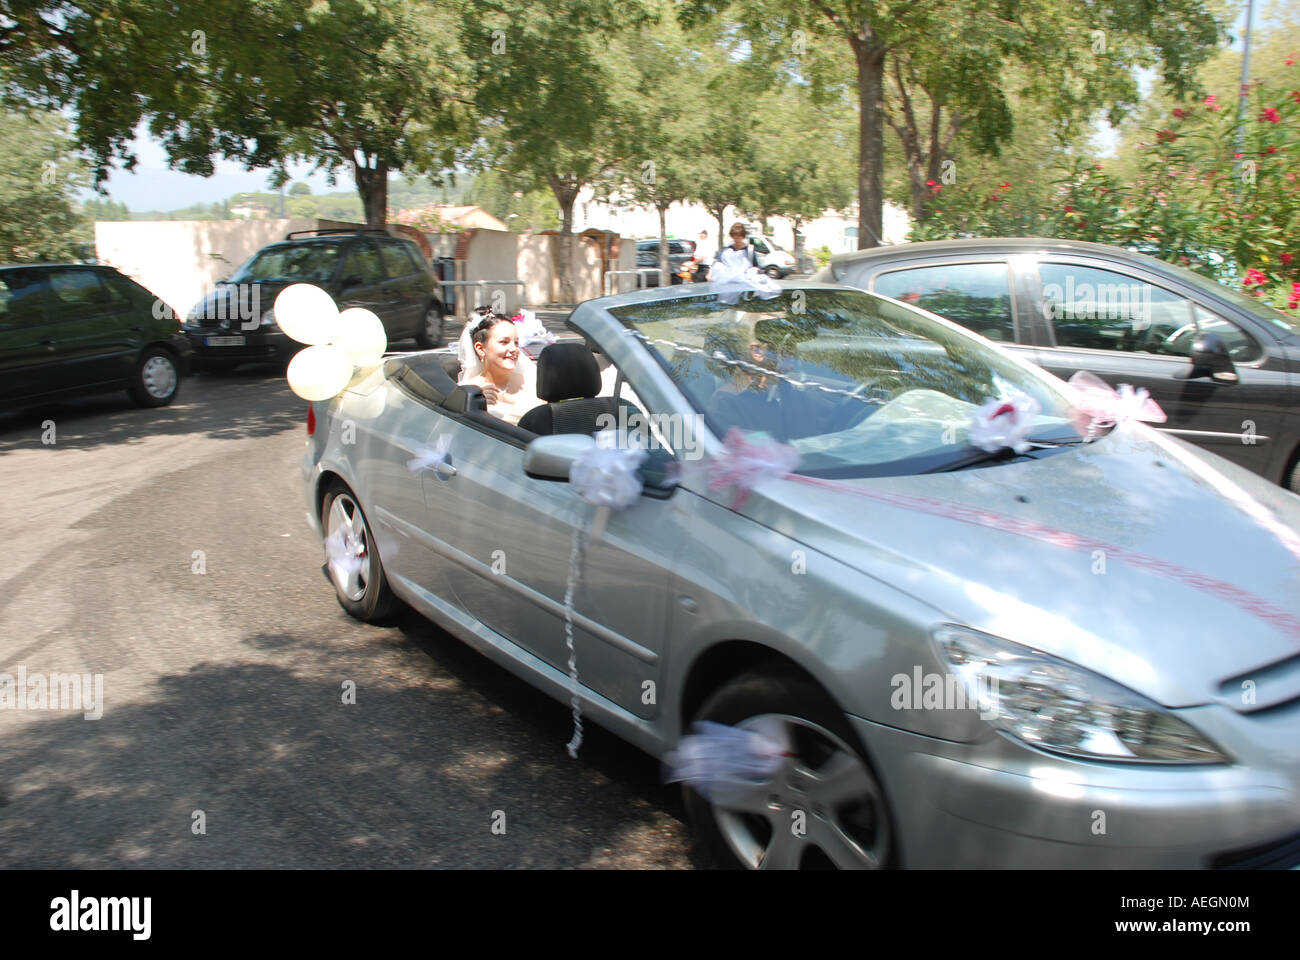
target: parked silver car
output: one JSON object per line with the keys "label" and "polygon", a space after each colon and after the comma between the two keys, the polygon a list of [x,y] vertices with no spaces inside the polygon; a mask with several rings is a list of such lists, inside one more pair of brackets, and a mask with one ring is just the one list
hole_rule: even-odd
{"label": "parked silver car", "polygon": [[[487,416],[478,389],[454,384],[454,358],[434,352],[396,357],[358,375],[344,394],[311,410],[303,472],[309,517],[319,533],[347,544],[356,567],[328,566],[342,607],[361,619],[383,618],[399,599],[559,701],[578,695],[585,716],[659,758],[668,755],[697,720],[780,733],[785,749],[776,771],[707,795],[686,787],[687,805],[699,835],[725,863],[750,867],[1219,867],[1300,863],[1300,498],[1227,461],[1138,423],[1122,422],[1085,443],[1070,416],[1074,394],[1064,382],[951,322],[876,295],[832,284],[786,283],[777,297],[725,303],[702,285],[643,291],[582,303],[568,321],[581,340],[547,347],[539,359],[539,384],[571,434],[540,436]],[[564,602],[572,534],[592,513],[567,481],[568,467],[607,420],[651,430],[642,496],[590,543],[574,605],[578,683],[568,678]],[[759,431],[800,451],[795,471],[739,489],[722,487],[718,470],[739,432]],[[1036,402],[1025,454],[979,450],[967,443],[973,415],[987,400]]]}

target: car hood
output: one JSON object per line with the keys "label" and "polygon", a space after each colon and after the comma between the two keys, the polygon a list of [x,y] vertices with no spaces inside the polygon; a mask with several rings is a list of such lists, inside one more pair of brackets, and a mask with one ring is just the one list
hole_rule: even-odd
{"label": "car hood", "polygon": [[290,283],[282,281],[265,282],[221,283],[203,297],[190,312],[193,319],[210,319],[225,318],[236,320],[259,318],[271,309],[277,296]]}
{"label": "car hood", "polygon": [[1240,701],[1241,681],[1254,669],[1300,655],[1300,498],[1219,458],[1141,425],[1123,425],[1096,443],[1069,448],[1036,460],[918,476],[839,481],[773,480],[762,485],[745,505],[744,514],[931,605],[941,617],[1041,650],[1097,671],[1167,706]]}

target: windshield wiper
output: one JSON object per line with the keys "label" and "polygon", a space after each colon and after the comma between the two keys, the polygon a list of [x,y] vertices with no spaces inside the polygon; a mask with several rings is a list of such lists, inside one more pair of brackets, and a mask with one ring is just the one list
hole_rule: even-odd
{"label": "windshield wiper", "polygon": [[1006,447],[990,451],[972,447],[967,454],[945,464],[923,471],[924,473],[950,472],[982,464],[1000,461],[1008,462],[1022,458],[1035,459],[1034,451],[1081,445],[1087,441],[1084,437],[1052,438],[1041,440],[1027,438],[1034,448],[1022,454],[1018,454],[1010,448]]}

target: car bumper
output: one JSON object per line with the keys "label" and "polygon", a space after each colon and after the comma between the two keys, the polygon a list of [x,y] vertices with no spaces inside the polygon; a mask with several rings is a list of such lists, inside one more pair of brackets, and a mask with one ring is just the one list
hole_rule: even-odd
{"label": "car bumper", "polygon": [[287,359],[301,346],[281,332],[268,332],[261,330],[243,331],[236,328],[232,330],[186,329],[184,335],[191,345],[195,362],[214,361],[273,362]]}
{"label": "car bumper", "polygon": [[922,868],[1204,869],[1261,866],[1296,869],[1300,864],[1300,796],[1295,771],[1281,773],[1242,765],[1163,766],[1081,762],[1035,750],[997,733],[973,745],[942,741],[851,717],[860,738],[868,748],[889,796],[904,866]]}

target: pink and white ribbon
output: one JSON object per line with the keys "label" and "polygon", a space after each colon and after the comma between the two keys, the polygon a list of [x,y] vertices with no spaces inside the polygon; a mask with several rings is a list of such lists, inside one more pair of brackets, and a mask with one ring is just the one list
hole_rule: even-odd
{"label": "pink and white ribbon", "polygon": [[786,476],[796,468],[800,460],[799,450],[772,440],[767,434],[759,432],[746,432],[734,427],[725,435],[723,452],[705,460],[709,489],[716,492],[729,489],[733,491],[732,509],[742,509],[751,491],[765,479]]}
{"label": "pink and white ribbon", "polygon": [[1005,399],[994,399],[987,402],[976,411],[969,428],[968,441],[972,445],[989,452],[1009,448],[1018,454],[1026,453],[1033,445],[1026,439],[1033,427],[1033,418],[1041,411],[1041,406],[1036,399],[1022,392],[1015,392]]}
{"label": "pink and white ribbon", "polygon": [[1130,420],[1160,423],[1167,422],[1167,416],[1145,388],[1135,388],[1129,384],[1121,384],[1116,390],[1088,371],[1078,371],[1067,382],[1079,392],[1080,398],[1071,409],[1071,419],[1081,434],[1090,438],[1095,436],[1097,431]]}

